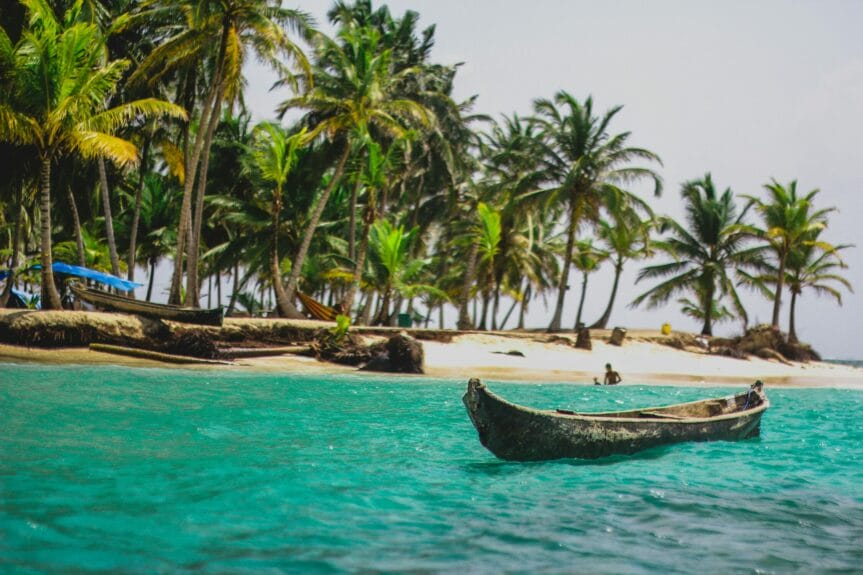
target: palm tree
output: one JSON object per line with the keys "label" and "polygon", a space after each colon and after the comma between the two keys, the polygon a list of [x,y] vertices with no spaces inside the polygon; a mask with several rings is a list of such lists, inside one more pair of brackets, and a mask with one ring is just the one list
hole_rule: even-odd
{"label": "palm tree", "polygon": [[638,160],[661,163],[659,157],[647,149],[628,146],[629,132],[613,135],[608,132],[610,122],[623,107],[616,106],[600,117],[594,115],[592,98],[588,97],[583,104],[565,91],[559,91],[552,100],[542,99],[534,102],[535,122],[542,128],[545,138],[545,153],[541,169],[544,180],[550,183],[551,187],[540,192],[547,204],[559,205],[567,215],[567,239],[562,272],[559,279],[557,301],[549,331],[559,331],[564,302],[574,250],[576,233],[581,223],[598,221],[606,189],[646,178],[653,181],[655,195],[661,194],[661,177],[649,168],[632,166],[632,162]]}
{"label": "palm tree", "polygon": [[380,312],[375,323],[389,324],[398,310],[390,311],[390,307],[393,296],[406,297],[410,298],[420,294],[429,294],[446,299],[446,295],[433,285],[422,281],[422,275],[428,264],[427,259],[411,257],[411,243],[415,240],[416,228],[406,232],[403,226],[395,227],[386,220],[379,220],[373,224],[370,230],[369,250],[372,272],[369,283],[376,287],[381,295]]}
{"label": "palm tree", "polygon": [[825,227],[827,214],[836,208],[830,208],[813,211],[813,199],[820,192],[816,188],[801,198],[797,195],[797,181],[792,181],[786,188],[774,180],[763,187],[768,193],[768,201],[752,197],[748,197],[762,218],[765,228],[756,230],[757,236],[766,241],[776,260],[776,286],[772,316],[772,326],[778,329],[782,294],[786,273],[787,259],[794,250],[812,241],[812,233]]}
{"label": "palm tree", "polygon": [[669,218],[662,219],[662,229],[670,231],[669,239],[655,241],[654,247],[672,258],[671,262],[645,267],[639,272],[637,282],[647,279],[668,278],[635,299],[632,304],[636,306],[646,301],[649,307],[659,307],[676,294],[684,292],[694,293],[703,308],[703,320],[702,335],[711,335],[716,302],[726,295],[730,298],[735,313],[745,318],[746,313],[736,291],[732,270],[762,269],[762,246],[746,247],[751,237],[751,229],[743,223],[750,205],[745,207],[739,214],[730,187],[719,195],[709,173],[702,179],[683,183],[681,194],[685,206],[687,228]]}
{"label": "palm tree", "polygon": [[185,119],[185,112],[179,107],[154,99],[141,99],[105,110],[105,104],[115,89],[129,62],[123,60],[105,61],[105,39],[96,25],[77,21],[78,5],[74,5],[60,21],[47,4],[38,0],[23,0],[28,12],[28,29],[14,46],[5,31],[0,28],[0,59],[8,68],[0,101],[0,140],[33,146],[40,163],[40,201],[42,300],[44,309],[59,309],[61,304],[52,273],[51,208],[51,166],[62,155],[78,155],[86,159],[108,158],[121,167],[137,163],[137,150],[133,144],[114,135],[117,129],[137,117],[172,116]]}
{"label": "palm tree", "polygon": [[[178,233],[178,253],[175,259],[171,290],[171,301],[178,304],[183,266],[184,249],[188,252],[186,304],[198,306],[198,277],[197,267],[210,149],[224,102],[232,104],[238,97],[244,82],[242,72],[250,52],[285,78],[294,78],[284,60],[297,65],[307,75],[309,71],[306,58],[299,46],[288,36],[289,29],[307,39],[311,25],[308,16],[300,11],[282,8],[280,0],[222,0],[215,2],[204,0],[156,0],[145,5],[143,10],[130,19],[132,23],[165,22],[168,38],[151,52],[135,73],[130,81],[146,81],[153,86],[172,73],[181,71],[193,92],[195,76],[207,76],[205,67],[209,63],[210,67],[193,147],[185,156],[184,194]],[[192,207],[195,181],[199,184],[192,214]],[[180,92],[180,97],[188,99],[188,94]],[[187,235],[192,241],[186,246]]]}
{"label": "palm tree", "polygon": [[[611,221],[601,220],[598,225],[598,236],[607,247],[614,260],[614,280],[608,303],[602,315],[590,328],[596,329],[605,329],[610,319],[624,265],[628,260],[642,258],[650,255],[650,233],[655,224],[652,210],[644,204],[637,204],[630,200],[633,197],[613,192],[606,202],[606,209],[611,213]],[[638,212],[639,208],[649,216],[643,220]]]}
{"label": "palm tree", "polygon": [[276,297],[276,302],[280,313],[284,316],[290,315],[291,309],[281,278],[281,268],[278,247],[281,224],[282,200],[284,187],[290,173],[296,165],[298,157],[298,149],[305,144],[308,135],[304,129],[290,136],[284,128],[269,122],[262,122],[254,129],[254,142],[251,152],[251,160],[261,179],[272,186],[271,192],[272,198],[270,261],[270,272]]}
{"label": "palm tree", "polygon": [[850,292],[854,292],[850,282],[838,273],[847,266],[839,255],[840,251],[854,246],[847,244],[833,246],[817,239],[823,229],[814,229],[805,240],[798,245],[788,256],[786,264],[786,282],[791,293],[791,299],[789,309],[789,319],[788,340],[793,343],[798,341],[796,330],[796,307],[797,299],[807,287],[820,295],[828,295],[842,305],[842,299],[839,287],[844,287]]}
{"label": "palm tree", "polygon": [[361,142],[379,133],[393,138],[405,138],[409,124],[428,124],[430,120],[428,111],[416,101],[399,97],[398,88],[415,70],[409,67],[394,74],[391,66],[392,50],[379,48],[380,35],[375,29],[344,26],[338,34],[338,42],[319,34],[315,38],[316,63],[313,69],[314,86],[309,86],[305,93],[282,103],[278,108],[281,115],[290,109],[299,109],[308,111],[305,121],[310,127],[310,137],[326,134],[331,140],[341,142],[342,150],[330,180],[317,202],[304,235],[302,244],[294,259],[291,273],[286,290],[287,298],[292,298],[313,236],[330,195],[341,180],[351,148],[350,139]]}
{"label": "palm tree", "polygon": [[500,251],[501,235],[501,216],[499,212],[491,208],[483,202],[479,202],[477,206],[477,220],[474,231],[476,243],[478,247],[477,256],[477,265],[484,270],[481,288],[483,292],[483,305],[479,323],[479,329],[483,330],[487,329],[486,319],[491,291],[495,282],[495,258]]}
{"label": "palm tree", "polygon": [[575,328],[577,331],[581,322],[582,314],[588,283],[589,275],[598,270],[603,261],[609,258],[609,252],[599,249],[593,245],[593,239],[580,240],[576,242],[576,249],[573,261],[574,267],[582,273],[582,280],[581,293],[575,323]]}

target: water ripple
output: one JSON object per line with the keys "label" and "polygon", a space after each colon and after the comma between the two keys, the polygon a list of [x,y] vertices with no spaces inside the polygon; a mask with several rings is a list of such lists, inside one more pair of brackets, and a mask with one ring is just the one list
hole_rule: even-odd
{"label": "water ripple", "polygon": [[[3,366],[0,373],[0,571],[63,573],[452,573],[635,573],[747,572],[774,573],[853,572],[863,563],[863,497],[859,487],[863,481],[863,393],[838,390],[769,390],[774,406],[765,417],[762,438],[735,443],[686,444],[594,461],[560,461],[519,464],[498,461],[481,447],[459,401],[464,383],[348,377],[314,378],[79,367]],[[494,384],[506,396],[526,405],[597,410],[691,400],[710,392],[699,389],[627,386],[613,391],[585,387]]]}

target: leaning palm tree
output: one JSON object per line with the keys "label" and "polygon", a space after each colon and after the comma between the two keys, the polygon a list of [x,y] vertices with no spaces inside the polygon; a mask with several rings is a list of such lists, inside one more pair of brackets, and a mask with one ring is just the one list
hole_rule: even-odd
{"label": "leaning palm tree", "polygon": [[[165,24],[157,32],[165,35],[165,41],[149,54],[132,76],[130,83],[145,82],[153,86],[178,73],[188,90],[178,90],[179,97],[194,104],[194,85],[203,77],[206,84],[193,144],[185,151],[185,172],[182,207],[177,236],[178,242],[171,287],[171,301],[179,304],[184,251],[188,254],[186,304],[198,306],[198,286],[197,268],[210,149],[222,111],[223,103],[231,104],[238,99],[244,84],[243,68],[252,53],[284,78],[294,78],[287,62],[292,63],[305,73],[309,73],[306,57],[289,31],[308,39],[310,18],[301,11],[281,7],[279,0],[149,0],[129,19],[130,25],[139,24],[146,26],[156,22]],[[193,207],[195,181],[198,185]]]}
{"label": "leaning palm tree", "polygon": [[105,110],[105,103],[115,90],[129,62],[124,60],[105,61],[105,37],[96,25],[78,21],[77,14],[81,3],[74,4],[61,21],[46,3],[38,0],[22,0],[27,9],[27,29],[14,46],[5,31],[0,28],[0,61],[5,69],[0,90],[0,140],[32,146],[40,164],[40,202],[42,298],[44,309],[59,309],[61,304],[52,273],[51,208],[51,164],[63,155],[77,155],[86,159],[107,158],[122,167],[134,164],[138,161],[136,146],[114,135],[118,128],[137,118],[164,115],[185,118],[185,112],[179,107],[154,99],[142,99]]}
{"label": "leaning palm tree", "polygon": [[[611,216],[610,220],[600,220],[598,227],[598,236],[613,255],[614,265],[614,279],[607,306],[599,319],[590,327],[594,329],[605,329],[608,323],[616,297],[620,279],[625,263],[630,260],[648,257],[650,253],[650,234],[655,224],[653,213],[646,205],[635,204],[622,194],[612,194],[605,205]],[[647,217],[643,220],[639,212],[639,208],[647,213]]]}
{"label": "leaning palm tree", "polygon": [[712,335],[712,326],[716,310],[716,302],[725,296],[729,297],[735,313],[745,319],[746,313],[736,291],[733,270],[763,269],[762,246],[748,247],[751,237],[751,228],[743,223],[749,206],[738,212],[730,187],[719,195],[709,173],[703,179],[687,182],[682,186],[681,193],[686,212],[686,227],[668,217],[663,220],[661,225],[672,234],[668,239],[658,240],[652,246],[670,257],[672,261],[643,268],[638,275],[637,282],[647,279],[668,278],[636,298],[632,305],[637,306],[644,302],[650,307],[657,307],[665,303],[674,295],[688,292],[695,294],[698,302],[703,306],[701,335]]}
{"label": "leaning palm tree", "polygon": [[782,294],[785,278],[788,257],[795,250],[812,242],[813,232],[825,228],[828,214],[836,208],[813,210],[813,199],[819,192],[818,188],[798,198],[796,180],[791,182],[786,188],[774,180],[763,187],[768,192],[768,200],[749,197],[763,221],[764,229],[756,229],[757,236],[766,241],[776,261],[776,288],[773,300],[772,326],[778,329]]}
{"label": "leaning palm tree", "polygon": [[786,280],[791,296],[789,307],[789,321],[788,338],[790,342],[797,342],[796,323],[796,301],[806,288],[813,290],[816,294],[829,296],[842,306],[841,287],[845,287],[849,292],[853,292],[852,284],[838,272],[847,267],[838,252],[854,246],[847,244],[833,246],[817,240],[822,229],[817,229],[810,233],[809,238],[790,253],[787,259],[787,273]]}
{"label": "leaning palm tree", "polygon": [[544,134],[545,151],[541,168],[543,177],[551,186],[537,193],[546,203],[559,206],[567,215],[567,239],[562,272],[559,279],[556,307],[548,331],[559,331],[577,230],[584,222],[598,222],[605,190],[646,178],[653,182],[655,195],[661,194],[661,177],[652,169],[633,165],[634,161],[662,163],[658,156],[649,150],[628,146],[630,132],[613,135],[609,133],[609,124],[623,107],[617,105],[600,117],[594,115],[592,98],[588,97],[583,104],[566,92],[560,90],[552,100],[545,99],[537,100],[534,105],[536,115],[534,121],[539,124]]}
{"label": "leaning palm tree", "polygon": [[277,306],[281,315],[289,316],[292,312],[281,278],[281,268],[278,248],[281,224],[282,200],[285,184],[298,159],[298,149],[306,144],[307,134],[305,129],[291,135],[279,125],[269,122],[262,122],[254,129],[254,142],[251,152],[251,161],[261,180],[271,186],[272,206],[271,222],[270,273],[276,297]]}
{"label": "leaning palm tree", "polygon": [[588,285],[589,275],[597,271],[603,262],[610,257],[610,253],[593,245],[593,238],[576,241],[576,251],[573,260],[573,264],[576,269],[582,273],[582,279],[581,292],[575,322],[575,328],[577,331],[581,323],[582,313]]}
{"label": "leaning palm tree", "polygon": [[379,48],[380,35],[375,29],[346,26],[341,29],[337,41],[320,34],[315,37],[316,64],[313,68],[314,83],[301,95],[281,103],[278,110],[282,115],[293,108],[307,111],[305,119],[310,128],[310,138],[324,133],[333,141],[340,142],[341,151],[330,180],[317,201],[303,238],[303,242],[294,259],[286,293],[289,299],[293,296],[313,236],[330,195],[340,182],[351,150],[351,140],[360,143],[378,133],[393,138],[405,138],[411,125],[427,125],[430,121],[429,111],[415,100],[402,98],[398,90],[410,75],[417,72],[413,67],[394,72],[391,65],[392,50]]}

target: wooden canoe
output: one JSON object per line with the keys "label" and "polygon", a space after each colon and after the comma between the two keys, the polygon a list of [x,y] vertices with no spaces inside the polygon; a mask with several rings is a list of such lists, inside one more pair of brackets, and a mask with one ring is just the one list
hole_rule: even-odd
{"label": "wooden canoe", "polygon": [[478,431],[480,442],[498,458],[515,461],[531,461],[576,458],[592,459],[615,454],[629,454],[653,447],[687,441],[738,440],[759,436],[761,416],[770,404],[763,391],[763,385],[759,380],[744,392],[729,396],[667,406],[616,412],[580,413],[564,410],[538,410],[513,404],[494,394],[477,379],[471,379],[463,399],[471,420]]}
{"label": "wooden canoe", "polygon": [[221,307],[209,309],[199,309],[147,302],[134,299],[80,286],[76,284],[70,284],[70,288],[77,297],[101,309],[134,314],[157,319],[196,324],[221,326],[223,321],[223,312]]}

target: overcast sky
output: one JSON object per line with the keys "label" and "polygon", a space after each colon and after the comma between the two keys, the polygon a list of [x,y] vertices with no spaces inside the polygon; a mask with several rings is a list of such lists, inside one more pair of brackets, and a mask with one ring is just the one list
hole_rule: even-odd
{"label": "overcast sky", "polygon": [[[508,0],[395,0],[387,3],[395,16],[410,8],[420,13],[422,26],[437,24],[434,60],[443,63],[464,62],[456,81],[456,99],[479,95],[475,111],[495,115],[530,112],[533,99],[551,96],[561,88],[581,99],[593,94],[596,109],[625,105],[611,127],[613,132],[633,131],[632,144],[652,149],[662,157],[666,191],[661,199],[650,199],[656,211],[680,217],[679,184],[711,171],[716,185],[743,194],[758,194],[771,177],[785,183],[796,178],[802,191],[819,188],[818,207],[837,206],[825,239],[834,243],[857,243],[860,247],[846,251],[847,277],[863,291],[863,128],[863,1],[611,1],[535,0],[531,2]],[[798,303],[798,334],[829,358],[863,358],[863,295],[845,294],[843,307],[808,292]],[[626,267],[611,325],[658,328],[664,320],[681,329],[698,330],[700,325],[678,313],[676,303],[663,310],[629,310],[627,303],[649,286],[633,283],[639,264]],[[272,118],[274,106],[288,94],[266,92],[273,78],[258,66],[250,66],[247,102],[257,119]],[[610,265],[592,277],[585,310],[588,323],[599,317],[606,304],[612,273]],[[744,297],[752,321],[770,322],[771,304],[751,294]],[[331,31],[324,16],[332,1],[306,0],[294,5],[311,14],[325,31]],[[574,277],[565,310],[565,324],[573,322],[580,283]],[[534,327],[546,324],[550,316],[537,301],[529,320]],[[726,335],[739,330],[739,324],[723,324],[716,330]],[[787,308],[783,306],[783,329],[787,329]]]}

